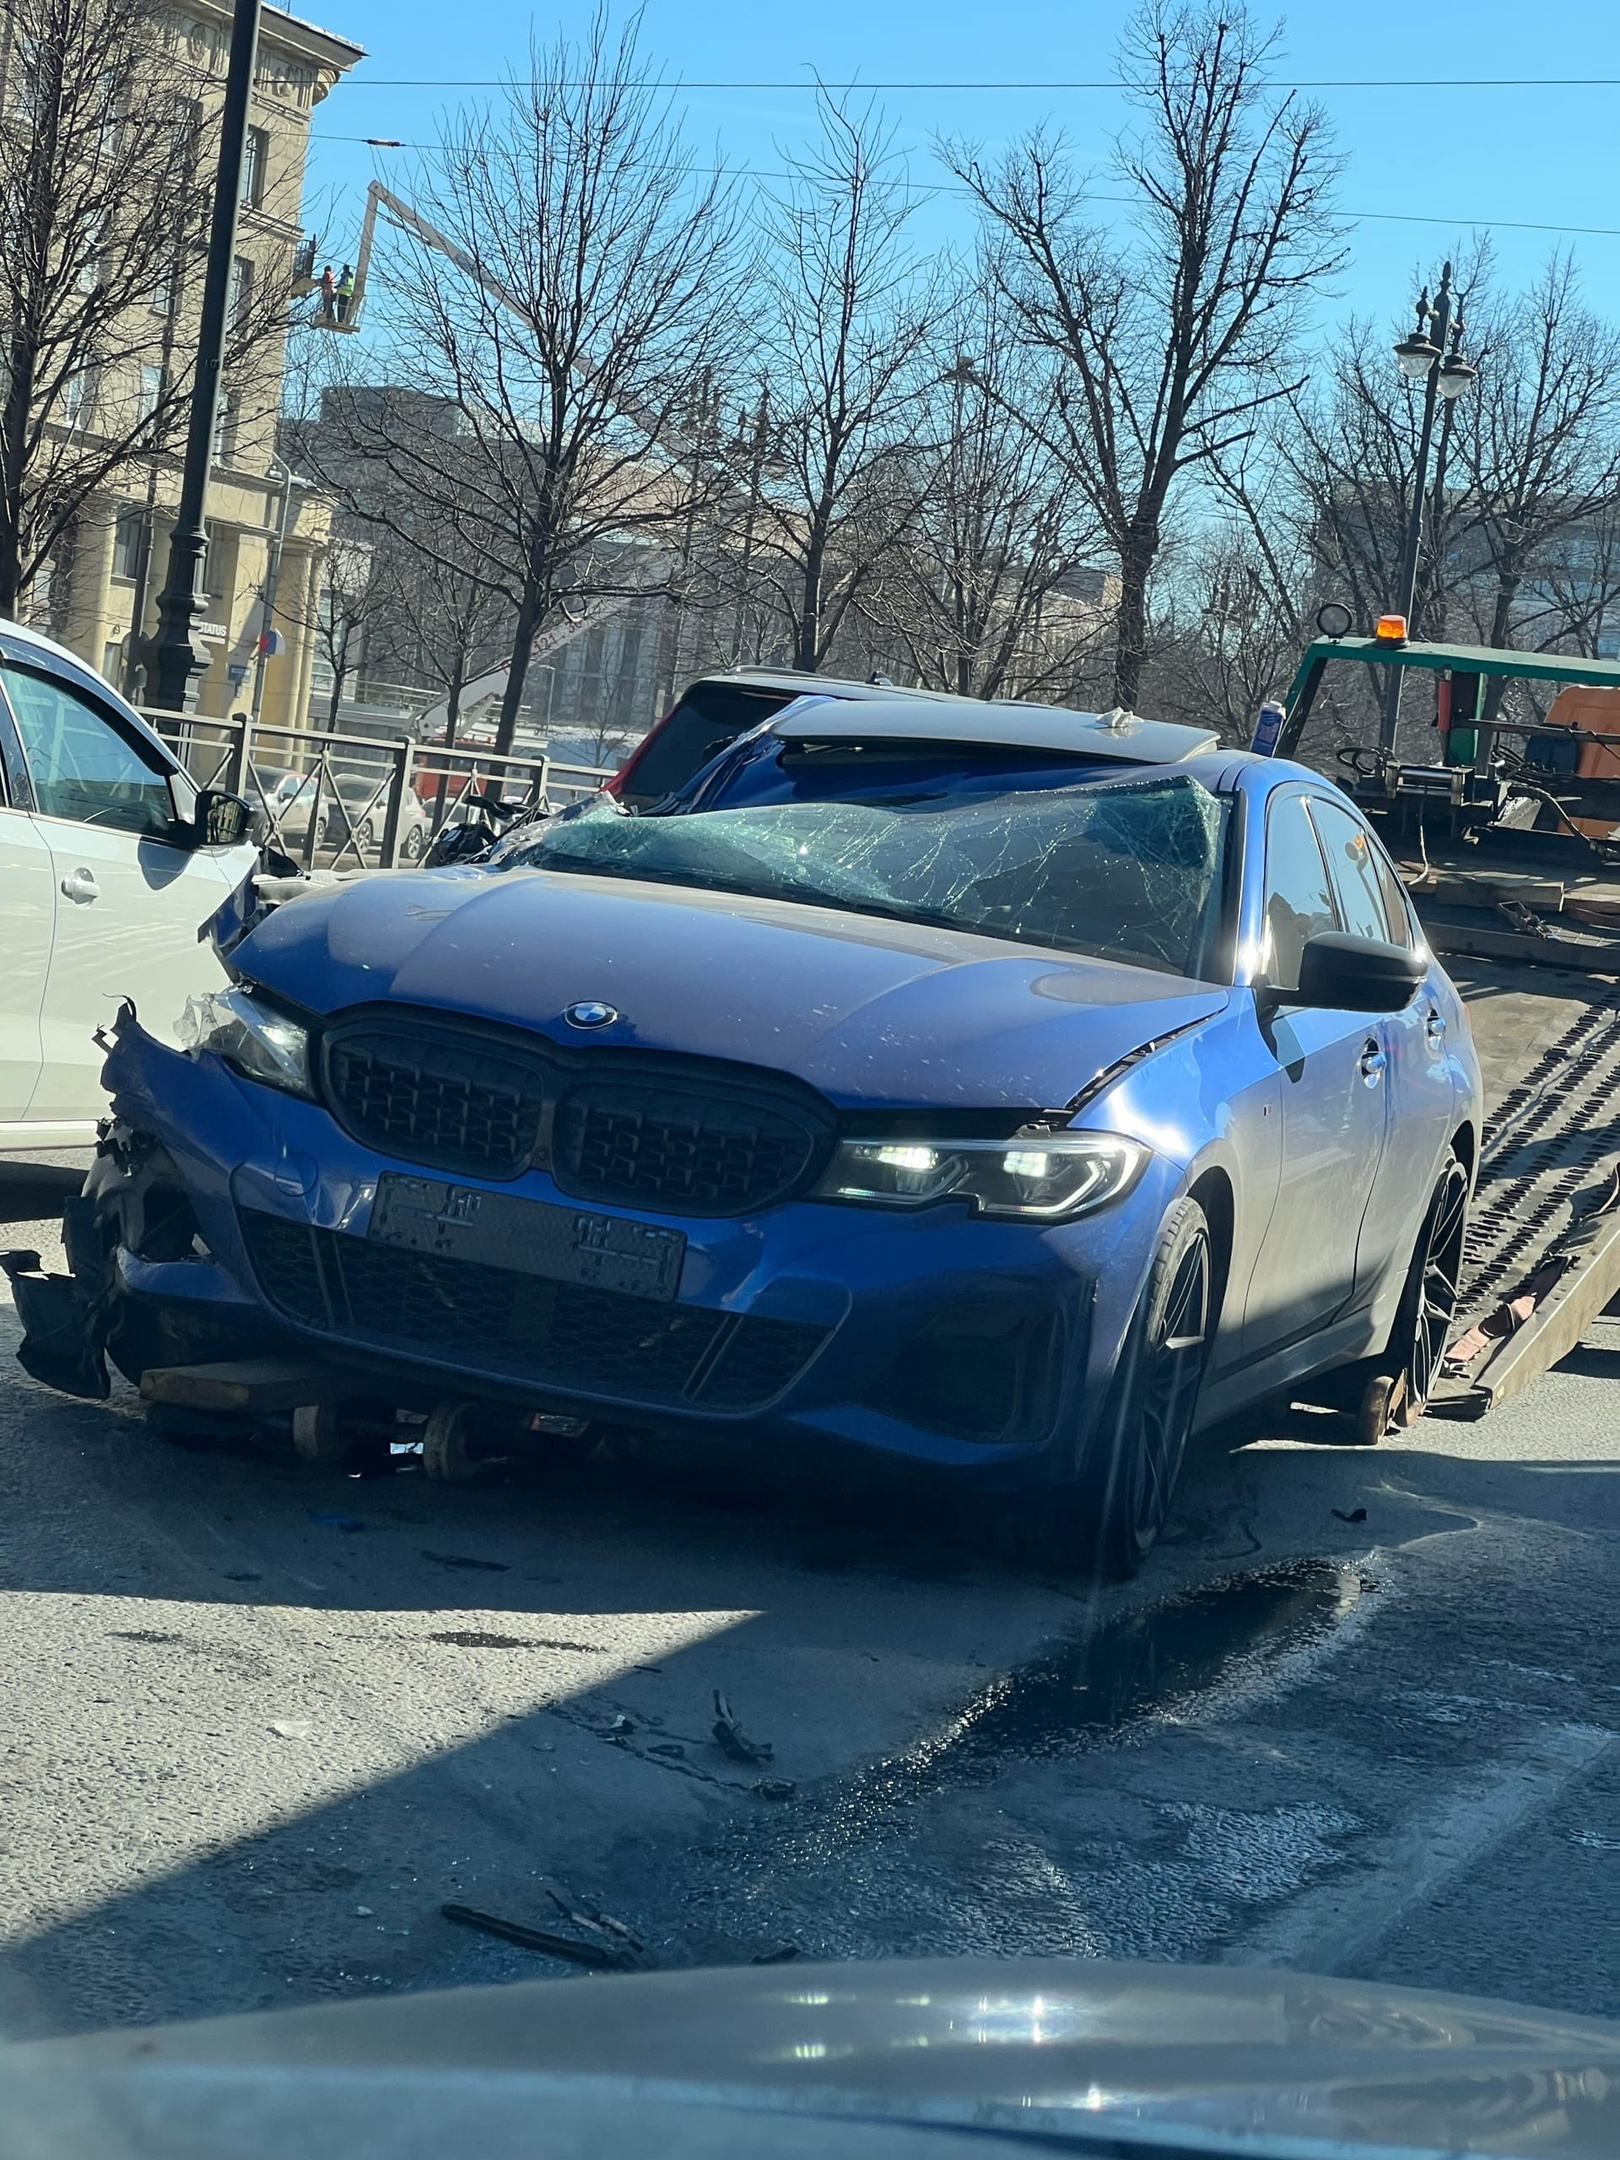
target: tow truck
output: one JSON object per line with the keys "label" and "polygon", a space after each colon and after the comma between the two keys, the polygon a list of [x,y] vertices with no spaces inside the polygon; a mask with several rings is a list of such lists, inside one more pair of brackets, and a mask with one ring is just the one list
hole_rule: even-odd
{"label": "tow truck", "polygon": [[1282,704],[1263,716],[1254,745],[1326,770],[1379,826],[1425,929],[1467,998],[1492,1105],[1481,1153],[1455,1333],[1430,1413],[1477,1418],[1507,1400],[1569,1353],[1620,1295],[1620,660],[1408,639],[1403,617],[1383,616],[1371,635],[1351,635],[1349,612],[1330,602]]}

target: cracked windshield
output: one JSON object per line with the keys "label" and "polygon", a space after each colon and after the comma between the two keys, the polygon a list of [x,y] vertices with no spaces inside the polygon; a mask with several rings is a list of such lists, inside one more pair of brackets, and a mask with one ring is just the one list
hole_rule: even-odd
{"label": "cracked windshield", "polygon": [[165,2155],[948,2155],[992,2141],[1090,2153],[1606,2160],[1620,2149],[1620,1684],[1610,1622],[1620,1503],[1620,251],[1603,149],[1620,43],[1598,0],[1443,16],[1137,0],[864,10],[493,0],[453,25],[418,0],[335,0],[318,23],[263,0],[0,0],[0,1575],[8,1710],[0,1774],[0,2153],[79,2160]]}

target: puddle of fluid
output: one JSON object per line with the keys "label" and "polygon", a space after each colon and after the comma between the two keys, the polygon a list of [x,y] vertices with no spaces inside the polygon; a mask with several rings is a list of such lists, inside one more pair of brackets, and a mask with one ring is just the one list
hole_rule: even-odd
{"label": "puddle of fluid", "polygon": [[[1221,1923],[1190,1862],[1151,1863],[1125,1849],[1106,1826],[1094,1832],[1060,1802],[1048,1822],[1019,1783],[1021,1767],[1063,1761],[1130,1736],[1161,1715],[1188,1717],[1196,1705],[1233,1708],[1335,1632],[1371,1585],[1343,1563],[1305,1562],[1228,1578],[1108,1620],[1085,1636],[1058,1643],[985,1689],[932,1741],[801,1795],[780,1813],[736,1821],[700,1853],[701,1885],[685,1893],[680,1933],[701,1925],[720,1946],[785,1935],[809,1955],[1076,1953],[1157,1956],[1173,1941],[1192,1956]],[[661,1860],[655,1871],[661,1886],[672,1870]],[[1268,1819],[1256,1835],[1283,1835]]]}
{"label": "puddle of fluid", "polygon": [[1187,1592],[1156,1607],[1119,1614],[1082,1640],[1055,1646],[990,1690],[930,1756],[935,1776],[953,1766],[1060,1755],[1178,1701],[1207,1692],[1246,1668],[1257,1667],[1302,1644],[1343,1615],[1354,1579],[1333,1563],[1311,1562],[1231,1578]]}

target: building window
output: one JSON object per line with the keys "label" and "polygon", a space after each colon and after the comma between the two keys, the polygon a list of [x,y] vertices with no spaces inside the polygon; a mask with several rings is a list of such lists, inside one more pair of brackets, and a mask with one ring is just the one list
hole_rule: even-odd
{"label": "building window", "polygon": [[86,366],[76,370],[67,377],[63,387],[62,398],[64,423],[72,429],[86,424],[93,404],[94,381],[92,368]]}
{"label": "building window", "polygon": [[245,205],[256,208],[262,205],[266,180],[269,144],[268,132],[264,128],[251,126],[246,130],[241,199]]}
{"label": "building window", "polygon": [[236,255],[232,262],[227,301],[227,322],[230,327],[239,327],[248,313],[253,289],[254,265],[250,258]]}
{"label": "building window", "polygon": [[179,271],[177,266],[168,269],[162,274],[152,290],[148,304],[152,313],[166,317],[174,311],[179,281]]}
{"label": "building window", "polygon": [[174,99],[173,145],[176,162],[182,173],[189,177],[195,170],[199,157],[202,128],[202,105],[198,99],[182,96]]}
{"label": "building window", "polygon": [[153,418],[162,400],[165,384],[164,369],[160,366],[143,365],[140,370],[140,387],[137,418],[143,423]]}
{"label": "building window", "polygon": [[139,574],[146,529],[146,513],[141,507],[129,506],[117,512],[114,533],[112,573],[115,578],[134,582]]}
{"label": "building window", "polygon": [[123,645],[121,639],[111,639],[104,644],[101,673],[106,680],[116,685],[121,678],[123,667]]}

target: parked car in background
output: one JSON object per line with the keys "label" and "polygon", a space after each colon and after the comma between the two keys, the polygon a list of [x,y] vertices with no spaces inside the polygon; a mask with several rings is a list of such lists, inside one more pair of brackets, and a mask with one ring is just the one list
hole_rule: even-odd
{"label": "parked car in background", "polygon": [[[250,790],[256,836],[275,840],[284,852],[300,857],[306,848],[312,821],[318,819],[317,846],[352,867],[377,864],[386,827],[390,786],[378,776],[346,772],[325,778],[269,767],[255,767]],[[432,830],[431,813],[414,791],[406,790],[401,803],[398,852],[401,864],[415,864],[424,856]]]}
{"label": "parked car in background", "polygon": [[[1351,1377],[1370,1439],[1421,1407],[1450,1315],[1481,1116],[1479,1075],[1457,993],[1427,952],[1389,860],[1341,793],[1304,768],[1221,750],[1207,732],[971,701],[804,697],[710,765],[667,814],[630,814],[608,796],[504,842],[492,866],[324,889],[278,909],[233,950],[234,985],[193,1005],[184,1055],[129,1025],[109,1056],[116,1106],[140,1142],[136,1172],[109,1156],[95,1185],[116,1264],[112,1352],[123,1366],[331,1349],[367,1395],[431,1401],[426,1466],[457,1479],[547,1433],[639,1425],[694,1441],[725,1428],[750,1455],[826,1464],[863,1454],[963,1482],[1056,1561],[1117,1574],[1137,1566],[1162,1528],[1191,1429],[1333,1368]],[[155,1190],[196,1241],[142,1250]]]}
{"label": "parked car in background", "polygon": [[257,850],[246,837],[247,807],[235,798],[199,790],[167,747],[112,686],[60,646],[15,624],[0,621],[0,919],[6,952],[0,971],[0,1152],[92,1144],[108,1103],[100,1078],[104,1052],[95,1038],[128,999],[158,1040],[172,1042],[185,1001],[222,987],[226,975],[205,934],[210,920],[257,864]]}

